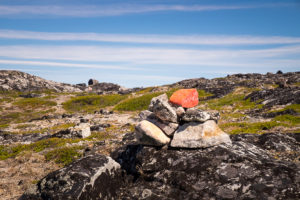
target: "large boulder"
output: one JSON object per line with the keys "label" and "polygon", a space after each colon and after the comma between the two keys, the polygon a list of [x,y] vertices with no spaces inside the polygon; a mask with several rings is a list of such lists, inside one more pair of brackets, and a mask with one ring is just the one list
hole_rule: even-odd
{"label": "large boulder", "polygon": [[145,111],[141,111],[139,115],[140,116],[140,120],[146,120],[153,123],[154,124],[158,127],[168,136],[172,136],[177,129],[179,125],[179,124],[171,122],[165,121],[163,121],[159,119],[151,112],[147,110],[143,110]]}
{"label": "large boulder", "polygon": [[[224,144],[203,149],[158,149],[154,147],[135,145],[128,146],[123,150],[115,152],[116,159],[128,173],[127,178],[128,182],[121,189],[118,193],[118,199],[226,199],[299,199],[300,195],[300,168],[298,159],[300,155],[300,146],[296,139],[285,134],[266,134],[262,135],[248,134],[243,134],[239,135],[232,135],[232,145]],[[282,146],[288,147],[285,150],[277,147],[278,143]],[[282,153],[285,156],[280,157],[278,153]],[[291,162],[285,159],[290,158]]]}
{"label": "large boulder", "polygon": [[152,112],[159,118],[163,121],[167,121],[177,123],[177,116],[176,111],[168,102],[168,96],[165,94],[163,94],[159,96],[152,99],[148,109]]}
{"label": "large boulder", "polygon": [[122,183],[120,165],[110,157],[96,154],[97,155],[90,155],[78,160],[66,167],[51,173],[39,181],[37,185],[24,193],[20,198],[20,200],[37,200],[46,199],[65,200],[70,199],[74,200],[103,199],[114,199],[117,195],[118,190]]}
{"label": "large boulder", "polygon": [[171,146],[173,147],[190,148],[203,148],[218,145],[222,143],[226,143],[230,144],[231,142],[229,135],[222,131],[218,126],[213,120],[209,120],[204,123],[194,122],[187,123],[179,127],[175,133],[173,138],[171,142]]}
{"label": "large boulder", "polygon": [[147,145],[162,146],[167,144],[170,142],[170,138],[169,138],[164,134],[162,130],[152,123],[146,120],[144,120],[140,122],[139,123],[135,128],[136,130],[136,136],[139,143]]}
{"label": "large boulder", "polygon": [[174,104],[179,105],[185,108],[191,108],[197,106],[199,101],[198,98],[198,93],[196,89],[180,89],[173,93],[171,97],[170,98],[170,102]]}

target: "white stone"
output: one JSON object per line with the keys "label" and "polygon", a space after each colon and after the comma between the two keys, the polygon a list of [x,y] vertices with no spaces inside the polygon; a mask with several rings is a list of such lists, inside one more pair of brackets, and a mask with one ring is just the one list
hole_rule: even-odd
{"label": "white stone", "polygon": [[152,123],[148,121],[144,120],[143,119],[136,127],[136,136],[138,141],[142,144],[147,145],[162,146],[169,143],[170,142],[170,138],[169,138],[164,134],[162,130]]}

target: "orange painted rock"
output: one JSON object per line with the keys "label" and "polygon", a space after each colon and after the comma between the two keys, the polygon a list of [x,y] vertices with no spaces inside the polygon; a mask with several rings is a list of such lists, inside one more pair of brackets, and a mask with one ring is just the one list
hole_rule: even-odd
{"label": "orange painted rock", "polygon": [[185,108],[189,108],[194,107],[197,105],[198,105],[198,93],[196,89],[181,89],[175,92],[174,92],[170,98],[170,102],[181,106]]}

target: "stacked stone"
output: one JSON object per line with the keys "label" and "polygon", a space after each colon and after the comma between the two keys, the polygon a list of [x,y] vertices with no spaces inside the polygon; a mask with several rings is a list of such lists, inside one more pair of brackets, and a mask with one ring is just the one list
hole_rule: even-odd
{"label": "stacked stone", "polygon": [[168,145],[172,147],[189,148],[201,148],[213,146],[223,143],[231,143],[230,137],[218,127],[217,122],[219,118],[219,113],[211,113],[195,108],[198,104],[198,94],[196,89],[182,89],[177,91],[170,97],[170,102],[166,94],[161,95],[152,99],[150,104],[148,110],[142,111],[139,115],[141,121],[139,123],[136,127],[136,135],[137,139],[140,144],[155,146],[161,146]]}

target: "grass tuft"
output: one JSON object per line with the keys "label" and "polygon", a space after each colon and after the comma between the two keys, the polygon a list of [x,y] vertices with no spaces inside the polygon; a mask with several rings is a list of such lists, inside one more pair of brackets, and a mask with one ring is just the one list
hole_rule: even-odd
{"label": "grass tuft", "polygon": [[81,150],[85,147],[79,146],[73,146],[71,147],[64,147],[52,150],[46,153],[45,156],[46,161],[55,160],[56,163],[66,165],[70,164],[70,163],[79,158],[83,155],[83,153],[78,151]]}
{"label": "grass tuft", "polygon": [[108,106],[113,106],[120,102],[121,101],[127,98],[127,95],[123,95],[116,94],[112,95],[94,95],[82,96],[74,97],[64,103],[63,104],[63,108],[68,111],[71,112],[85,112],[90,113],[100,108],[102,108]]}
{"label": "grass tuft", "polygon": [[150,103],[152,98],[160,95],[164,93],[158,92],[157,93],[153,93],[145,94],[143,96],[131,98],[122,102],[114,107],[114,110],[121,111],[139,111],[147,109]]}

